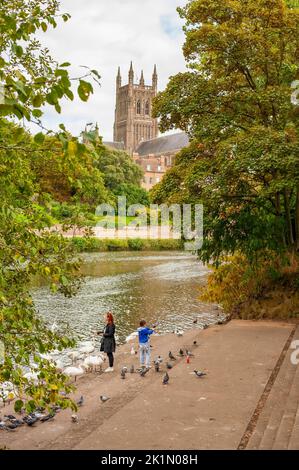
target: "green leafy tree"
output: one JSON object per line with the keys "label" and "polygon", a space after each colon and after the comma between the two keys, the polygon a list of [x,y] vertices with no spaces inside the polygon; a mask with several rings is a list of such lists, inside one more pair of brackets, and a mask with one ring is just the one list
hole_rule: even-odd
{"label": "green leafy tree", "polygon": [[[0,382],[8,380],[14,384],[16,398],[15,405],[16,411],[25,408],[30,412],[37,406],[50,407],[55,404],[65,407],[74,406],[67,397],[71,389],[65,376],[57,371],[55,365],[43,356],[45,352],[70,346],[74,343],[62,326],[57,332],[47,327],[37,314],[30,293],[30,283],[34,275],[45,278],[54,292],[59,290],[67,296],[73,295],[79,287],[78,264],[69,243],[59,234],[49,230],[51,222],[43,208],[47,196],[38,161],[40,157],[45,164],[55,161],[57,172],[68,169],[67,177],[69,188],[83,199],[94,202],[103,196],[103,183],[95,172],[97,182],[89,178],[88,171],[93,164],[83,145],[69,134],[63,125],[55,137],[41,131],[33,138],[19,125],[15,125],[10,121],[33,121],[42,127],[42,106],[49,104],[59,112],[62,98],[73,99],[72,83],[77,86],[77,93],[85,102],[93,90],[88,78],[100,79],[97,72],[87,70],[83,76],[73,81],[67,70],[69,63],[59,65],[51,57],[47,49],[42,48],[35,34],[56,26],[57,19],[69,20],[69,15],[59,13],[59,3],[54,0],[3,0],[0,4],[0,81],[4,86],[4,96],[0,103],[0,209],[0,340],[5,346],[5,358],[0,364]],[[34,381],[25,377],[25,372],[33,368],[37,377]],[[95,182],[98,186],[95,194],[92,187]],[[61,160],[58,166],[58,157],[59,153]]]}
{"label": "green leafy tree", "polygon": [[299,159],[298,130],[299,108],[291,103],[292,83],[299,77],[299,14],[297,9],[289,9],[283,0],[190,0],[179,12],[185,23],[186,40],[183,49],[189,70],[171,78],[165,91],[159,94],[155,103],[155,114],[160,117],[161,130],[166,130],[178,127],[188,132],[193,141],[191,146],[177,157],[175,165],[151,193],[154,200],[180,200],[185,202],[202,201],[205,209],[205,239],[200,255],[203,260],[217,262],[224,253],[231,253],[241,250],[251,261],[256,261],[259,254],[268,250],[287,251],[299,250]]}
{"label": "green leafy tree", "polygon": [[133,184],[139,186],[143,175],[143,173],[141,169],[125,151],[113,150],[102,145],[97,148],[98,160],[98,167],[103,175],[106,187],[113,192],[117,191],[120,185],[124,183]]}

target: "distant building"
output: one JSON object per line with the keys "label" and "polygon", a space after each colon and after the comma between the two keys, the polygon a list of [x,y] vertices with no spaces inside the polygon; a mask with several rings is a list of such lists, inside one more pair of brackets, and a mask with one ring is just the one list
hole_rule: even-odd
{"label": "distant building", "polygon": [[116,100],[114,130],[114,142],[104,142],[105,145],[111,148],[121,150],[126,150],[141,167],[144,171],[144,178],[142,186],[148,190],[160,181],[167,170],[172,166],[174,157],[183,147],[188,146],[189,142],[188,136],[182,132],[175,134],[166,136],[158,137],[158,120],[152,116],[152,104],[153,100],[157,94],[158,78],[156,66],[154,68],[151,85],[145,85],[143,71],[138,84],[134,83],[134,73],[132,61],[127,79],[129,84],[122,86],[121,72],[119,67],[116,82]]}
{"label": "distant building", "polygon": [[119,68],[116,80],[116,105],[115,109],[114,142],[123,142],[126,150],[131,154],[136,150],[140,142],[144,140],[149,140],[158,136],[158,120],[152,117],[152,103],[153,99],[157,94],[157,86],[158,80],[157,71],[155,65],[152,80],[152,85],[149,86],[145,85],[144,77],[142,72],[140,80],[138,84],[134,84],[134,73],[132,63],[131,64],[128,76],[128,84],[123,86]]}
{"label": "distant building", "polygon": [[178,152],[189,144],[189,140],[187,134],[183,132],[160,137],[140,143],[133,155],[135,162],[140,165],[144,172],[144,176],[142,186],[144,189],[149,190],[156,184],[160,182],[166,172],[173,164],[174,158]]}

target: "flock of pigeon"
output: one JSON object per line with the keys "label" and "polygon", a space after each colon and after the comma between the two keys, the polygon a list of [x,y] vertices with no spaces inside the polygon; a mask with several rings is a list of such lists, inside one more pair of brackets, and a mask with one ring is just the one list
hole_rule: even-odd
{"label": "flock of pigeon", "polygon": [[[76,379],[78,375],[81,375],[89,370],[96,370],[97,366],[101,367],[106,358],[101,353],[90,355],[95,351],[95,346],[94,342],[87,341],[83,343],[78,351],[72,351],[67,354],[73,364],[63,368],[60,364],[55,363],[58,367],[62,369],[63,373]],[[25,425],[30,427],[34,425],[38,422],[43,423],[52,420],[61,409],[59,406],[53,406],[49,412],[41,408],[20,418],[16,418],[15,416],[10,414],[4,415],[4,419],[0,417],[0,430],[13,431],[18,428]],[[143,367],[135,369],[133,364],[129,369],[125,366],[121,368],[120,376],[122,380],[126,379],[126,373],[139,373],[140,377],[145,377],[151,367]],[[167,372],[173,368],[173,363],[178,359],[169,351],[164,370],[165,373],[161,384],[168,385],[171,378]],[[178,358],[186,357],[187,363],[191,360],[189,359],[195,355],[187,349],[180,349],[178,353]],[[153,361],[155,372],[160,372],[164,361],[160,355]],[[12,397],[13,391],[9,386],[8,381],[5,393],[9,401],[15,397]],[[204,377],[207,373],[197,370],[193,370],[195,377],[200,378]],[[26,378],[35,381],[38,375],[33,372],[28,372]],[[102,403],[106,403],[111,398],[101,394],[100,399]],[[81,407],[85,401],[82,395],[77,402],[77,406]],[[78,423],[79,419],[74,413],[71,417],[72,422]],[[183,332],[176,330],[173,332],[178,336],[183,336]],[[83,359],[80,365],[73,365],[79,359]],[[133,355],[137,354],[132,345],[131,354]],[[196,346],[198,342],[194,341],[192,345]],[[2,400],[5,405],[4,396]]]}

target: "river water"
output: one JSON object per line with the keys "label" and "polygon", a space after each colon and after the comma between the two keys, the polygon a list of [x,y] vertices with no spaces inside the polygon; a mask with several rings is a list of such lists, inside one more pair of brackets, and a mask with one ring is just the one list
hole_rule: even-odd
{"label": "river water", "polygon": [[[126,337],[138,328],[140,319],[145,318],[149,324],[158,323],[157,329],[161,334],[171,332],[176,328],[187,330],[194,327],[202,328],[204,324],[216,323],[219,312],[215,305],[204,303],[198,300],[200,286],[205,283],[208,270],[192,254],[183,252],[115,252],[111,253],[92,253],[83,255],[84,262],[82,268],[82,272],[85,277],[85,281],[77,296],[70,299],[66,298],[60,294],[51,294],[46,286],[33,288],[33,298],[39,312],[49,325],[53,323],[67,322],[72,333],[81,339],[91,339],[96,331],[104,327],[103,314],[109,310],[113,312],[117,329],[117,337],[118,343],[123,343]],[[194,318],[198,318],[198,324],[193,324]]]}

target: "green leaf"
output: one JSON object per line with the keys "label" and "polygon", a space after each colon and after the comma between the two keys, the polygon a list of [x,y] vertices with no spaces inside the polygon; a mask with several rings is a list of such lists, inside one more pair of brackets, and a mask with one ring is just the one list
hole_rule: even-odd
{"label": "green leaf", "polygon": [[34,139],[35,143],[40,144],[42,144],[43,143],[45,139],[45,135],[41,132],[40,132],[34,136]]}
{"label": "green leaf", "polygon": [[78,94],[81,100],[85,102],[87,101],[91,93],[93,93],[93,89],[92,85],[84,80],[80,80],[78,88]]}
{"label": "green leaf", "polygon": [[21,411],[24,405],[24,402],[23,401],[19,399],[18,401],[17,399],[14,405],[14,409],[16,413],[22,412]]}

